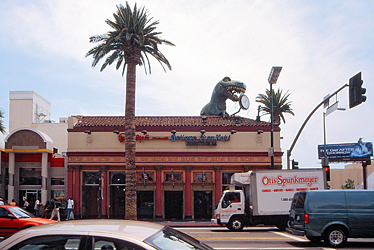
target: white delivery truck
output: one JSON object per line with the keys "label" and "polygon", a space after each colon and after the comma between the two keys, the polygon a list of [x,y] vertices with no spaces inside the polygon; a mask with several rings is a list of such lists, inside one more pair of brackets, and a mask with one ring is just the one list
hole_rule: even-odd
{"label": "white delivery truck", "polygon": [[275,225],[283,231],[287,226],[292,198],[297,191],[316,190],[324,190],[327,186],[324,169],[320,169],[277,170],[256,170],[243,173],[236,173],[232,175],[231,182],[229,190],[225,190],[221,195],[215,206],[213,223],[227,226],[230,230],[239,231],[245,226],[266,225]]}

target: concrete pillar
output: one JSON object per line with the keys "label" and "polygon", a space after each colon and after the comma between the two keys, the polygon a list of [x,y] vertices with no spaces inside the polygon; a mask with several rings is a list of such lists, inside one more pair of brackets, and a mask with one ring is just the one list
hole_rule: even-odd
{"label": "concrete pillar", "polygon": [[13,200],[11,199],[15,199],[15,191],[14,187],[15,183],[15,153],[13,152],[9,152],[9,176],[8,193],[8,203],[9,203]]}
{"label": "concrete pillar", "polygon": [[215,172],[215,194],[214,196],[215,200],[213,201],[213,205],[214,204],[218,201],[220,196],[222,192],[222,178],[221,176],[222,166],[214,166]]}
{"label": "concrete pillar", "polygon": [[155,198],[156,196],[155,207],[155,215],[156,219],[161,219],[163,218],[162,205],[162,166],[155,166],[156,172],[156,193]]}
{"label": "concrete pillar", "polygon": [[47,152],[43,152],[42,155],[42,160],[41,164],[42,168],[41,175],[42,179],[41,198],[41,203],[45,204],[48,199],[48,187],[50,186],[48,182],[49,178],[48,171],[48,154]]}
{"label": "concrete pillar", "polygon": [[185,166],[185,172],[186,176],[185,185],[185,219],[192,219],[192,187],[191,174],[192,166]]}

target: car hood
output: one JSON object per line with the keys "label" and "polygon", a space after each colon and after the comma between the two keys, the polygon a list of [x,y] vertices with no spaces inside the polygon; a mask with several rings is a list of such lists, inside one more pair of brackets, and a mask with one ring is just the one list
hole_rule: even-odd
{"label": "car hood", "polygon": [[53,223],[55,223],[58,221],[52,220],[36,217],[33,218],[19,218],[20,221],[25,222],[29,222],[30,224],[34,223],[33,224],[37,225]]}

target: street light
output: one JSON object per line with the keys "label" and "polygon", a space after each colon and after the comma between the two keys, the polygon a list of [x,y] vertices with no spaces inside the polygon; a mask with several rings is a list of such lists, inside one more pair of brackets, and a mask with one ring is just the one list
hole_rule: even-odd
{"label": "street light", "polygon": [[271,147],[269,150],[269,151],[271,155],[271,169],[274,169],[274,140],[273,136],[274,131],[273,118],[273,94],[272,85],[276,83],[280,74],[282,67],[275,67],[273,66],[269,75],[268,81],[270,85],[270,102],[271,108],[270,106],[271,114]]}

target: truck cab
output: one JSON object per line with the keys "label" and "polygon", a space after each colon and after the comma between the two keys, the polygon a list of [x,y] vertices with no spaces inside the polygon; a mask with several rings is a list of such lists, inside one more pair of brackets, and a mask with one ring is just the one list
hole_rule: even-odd
{"label": "truck cab", "polygon": [[238,231],[242,229],[244,225],[245,216],[245,198],[243,190],[225,190],[221,195],[215,206],[213,223],[218,224],[225,224],[230,230]]}

